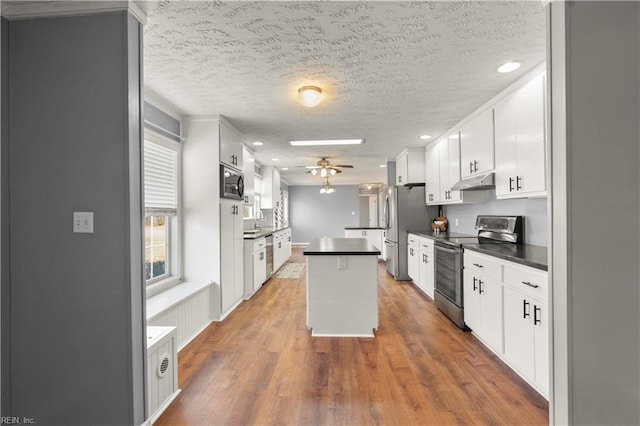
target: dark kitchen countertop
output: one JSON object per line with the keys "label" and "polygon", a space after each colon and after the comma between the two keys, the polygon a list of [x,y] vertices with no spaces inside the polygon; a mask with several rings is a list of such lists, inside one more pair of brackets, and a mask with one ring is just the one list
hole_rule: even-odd
{"label": "dark kitchen countertop", "polygon": [[364,238],[319,238],[311,241],[303,253],[305,255],[379,255],[381,251]]}
{"label": "dark kitchen countertop", "polygon": [[[472,242],[466,243],[461,239],[462,248],[471,250],[538,269],[548,271],[547,247],[522,244],[498,243],[497,244]],[[435,240],[447,238],[468,238],[473,239],[474,235],[451,232],[441,233],[436,234],[431,231],[420,230],[422,231],[408,231],[409,234],[430,238]]]}
{"label": "dark kitchen countertop", "polygon": [[380,227],[344,227],[345,230],[360,230],[358,229],[367,230],[371,229],[373,230],[377,229],[382,230],[386,228]]}
{"label": "dark kitchen countertop", "polygon": [[282,231],[290,228],[288,227],[284,227],[286,228],[276,229],[268,228],[260,229],[259,232],[255,233],[243,233],[244,237],[243,237],[245,240],[250,239],[257,239],[271,235],[276,232]]}
{"label": "dark kitchen countertop", "polygon": [[462,247],[466,250],[470,250],[489,255],[499,258],[517,263],[544,271],[548,270],[547,247],[522,244],[511,244],[507,243],[499,244],[464,244],[463,242]]}

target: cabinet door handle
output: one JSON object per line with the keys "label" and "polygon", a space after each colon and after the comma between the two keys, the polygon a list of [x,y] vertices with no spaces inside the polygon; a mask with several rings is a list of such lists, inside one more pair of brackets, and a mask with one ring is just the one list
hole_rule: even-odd
{"label": "cabinet door handle", "polygon": [[474,162],[474,172],[477,172],[478,170],[477,165],[478,163],[475,159]]}
{"label": "cabinet door handle", "polygon": [[259,260],[263,260],[264,258],[264,254],[265,253],[261,252],[259,258]]}
{"label": "cabinet door handle", "polygon": [[520,183],[522,180],[523,179],[519,176],[516,176],[516,190],[518,191],[522,189],[522,185],[521,187]]}
{"label": "cabinet door handle", "polygon": [[278,244],[278,248],[281,248],[282,246],[280,241]]}
{"label": "cabinet door handle", "polygon": [[525,318],[525,319],[530,316],[530,313],[528,309],[527,308],[531,304],[524,299],[523,300],[523,318]]}
{"label": "cabinet door handle", "polygon": [[483,281],[479,279],[478,282],[478,286],[479,294],[483,294],[484,292],[482,285],[483,284],[485,283]]}
{"label": "cabinet door handle", "polygon": [[539,318],[538,313],[541,313],[541,308],[536,305],[534,305],[534,325],[540,324],[541,323],[541,319]]}
{"label": "cabinet door handle", "polygon": [[513,178],[510,177],[509,180],[509,191],[512,192],[514,190],[513,185],[513,180],[514,182]]}
{"label": "cabinet door handle", "polygon": [[530,282],[526,281],[522,281],[522,283],[530,287],[534,288],[538,288],[540,286],[537,284],[533,284]]}
{"label": "cabinet door handle", "polygon": [[473,265],[479,268],[483,268],[483,265],[475,263],[473,263]]}
{"label": "cabinet door handle", "polygon": [[402,176],[397,177],[400,178],[398,180],[400,181],[398,182],[402,182]]}
{"label": "cabinet door handle", "polygon": [[470,161],[470,173],[473,173],[473,162]]}
{"label": "cabinet door handle", "polygon": [[477,289],[477,278],[475,277],[473,277],[473,291],[476,291]]}

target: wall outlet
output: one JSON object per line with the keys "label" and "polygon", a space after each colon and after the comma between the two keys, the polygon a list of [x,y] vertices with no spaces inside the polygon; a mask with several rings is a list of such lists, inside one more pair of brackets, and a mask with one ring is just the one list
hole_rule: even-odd
{"label": "wall outlet", "polygon": [[94,212],[73,212],[73,233],[94,233],[93,218]]}
{"label": "wall outlet", "polygon": [[458,227],[458,218],[455,218],[455,226]]}
{"label": "wall outlet", "polygon": [[338,256],[338,270],[346,270],[348,266],[347,261],[347,257],[345,256]]}

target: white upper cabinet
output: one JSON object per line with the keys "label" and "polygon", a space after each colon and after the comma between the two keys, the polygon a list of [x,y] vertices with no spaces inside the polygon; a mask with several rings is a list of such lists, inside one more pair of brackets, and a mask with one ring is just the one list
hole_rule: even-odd
{"label": "white upper cabinet", "polygon": [[460,130],[460,163],[461,175],[463,178],[491,171],[494,169],[494,130],[493,109],[488,109],[480,114],[463,126]]}
{"label": "white upper cabinet", "polygon": [[280,194],[281,190],[280,173],[278,169],[272,166],[266,166],[262,168],[261,200],[261,208],[268,209],[276,209],[280,207]]}
{"label": "white upper cabinet", "polygon": [[[425,190],[427,205],[432,205],[466,203],[482,202],[486,200],[486,195],[484,191],[478,191],[464,192],[452,190],[452,186],[458,182],[461,176],[460,163],[460,133],[456,131],[448,136],[439,140],[436,145],[429,148],[425,153],[425,157],[427,165]],[[438,174],[434,176],[435,172],[432,170],[437,170]]]}
{"label": "white upper cabinet", "polygon": [[402,151],[402,152],[396,159],[396,185],[418,184],[425,183],[425,159],[424,148],[409,148]]}
{"label": "white upper cabinet", "polygon": [[496,178],[496,198],[514,198],[523,197],[546,196],[545,125],[544,91],[545,83],[544,74],[538,76],[516,91],[496,104],[495,110]]}
{"label": "white upper cabinet", "polygon": [[440,204],[441,199],[440,182],[440,152],[441,144],[440,141],[425,150],[425,199],[427,204]]}
{"label": "white upper cabinet", "polygon": [[243,165],[243,148],[242,139],[238,131],[233,128],[230,124],[221,119],[219,123],[220,157],[220,162],[242,171]]}
{"label": "white upper cabinet", "polygon": [[245,147],[242,147],[243,160],[242,162],[243,166],[244,188],[244,197],[243,201],[245,205],[253,206],[254,202],[255,190],[255,161],[254,154]]}

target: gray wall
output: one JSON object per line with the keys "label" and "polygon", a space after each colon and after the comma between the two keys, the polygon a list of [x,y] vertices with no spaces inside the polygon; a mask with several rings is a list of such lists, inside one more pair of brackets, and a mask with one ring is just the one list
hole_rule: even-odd
{"label": "gray wall", "polygon": [[0,322],[1,326],[0,345],[0,413],[7,413],[5,407],[9,407],[10,399],[11,372],[10,365],[10,351],[4,348],[10,348],[10,336],[9,332],[10,314],[9,269],[9,225],[9,193],[8,142],[8,23],[5,18],[0,18],[0,40],[1,48],[0,71],[0,102],[1,121],[0,128],[1,132],[0,147],[0,181],[2,198],[0,204]]}
{"label": "gray wall", "polygon": [[[449,221],[451,230],[457,232],[475,234],[475,221],[477,215],[521,215],[525,217],[525,243],[540,246],[547,246],[548,237],[547,206],[547,198],[536,199],[495,200],[495,191],[487,191],[487,202],[475,204],[454,205],[444,206],[445,215]],[[458,226],[455,226],[455,219],[458,218]]]}
{"label": "gray wall", "polygon": [[[140,175],[140,25],[124,12],[101,15],[13,21],[9,22],[9,137],[10,280],[11,407],[3,406],[3,415],[30,416],[40,424],[140,424],[144,419],[144,335]],[[93,211],[95,220],[93,234],[72,234],[72,212]],[[7,198],[4,189],[7,176],[3,173],[3,209]],[[9,236],[3,232],[3,250]],[[3,344],[3,359],[8,350]],[[7,93],[2,91],[3,105]]]}
{"label": "gray wall", "polygon": [[329,194],[319,194],[320,184],[311,186],[289,186],[290,224],[292,231],[292,239],[294,243],[307,243],[316,238],[325,236],[330,237],[344,237],[344,226],[358,226],[359,220],[359,192],[357,185],[351,185],[335,186],[336,192]]}
{"label": "gray wall", "polygon": [[[640,283],[640,177],[638,163],[640,156],[640,82],[640,8],[638,2],[552,2],[551,52],[552,60],[553,198],[552,202],[553,254],[552,276],[554,327],[553,331],[555,382],[553,392],[554,422],[584,425],[640,424]],[[615,225],[605,226],[608,217],[613,217]]]}

